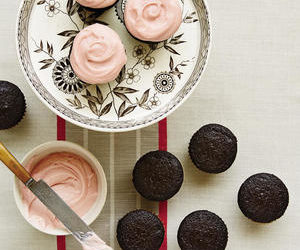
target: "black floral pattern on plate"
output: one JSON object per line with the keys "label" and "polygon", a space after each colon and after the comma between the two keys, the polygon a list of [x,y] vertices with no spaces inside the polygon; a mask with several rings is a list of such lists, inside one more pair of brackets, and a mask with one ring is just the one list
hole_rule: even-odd
{"label": "black floral pattern on plate", "polygon": [[143,65],[144,69],[148,70],[154,68],[155,64],[155,58],[150,56],[148,56],[144,58],[141,63]]}
{"label": "black floral pattern on plate", "polygon": [[59,7],[60,9],[60,3],[57,1],[53,0],[49,0],[49,2],[46,2],[45,9],[46,13],[47,11],[47,16],[50,17],[54,17],[54,15],[58,14],[60,12]]}
{"label": "black floral pattern on plate", "polygon": [[129,68],[126,73],[125,77],[126,81],[126,83],[130,85],[134,83],[138,83],[141,79],[140,73],[138,69],[130,68]]}
{"label": "black floral pattern on plate", "polygon": [[163,94],[167,94],[171,92],[175,87],[175,81],[174,76],[167,72],[161,72],[156,75],[154,79],[154,87],[159,93]]}
{"label": "black floral pattern on plate", "polygon": [[[108,83],[106,87],[88,85],[79,79],[76,75],[71,66],[69,57],[64,57],[58,61],[55,57],[53,44],[47,41],[41,41],[37,43],[33,40],[37,48],[34,52],[46,55],[46,58],[38,62],[42,64],[40,70],[45,70],[52,67],[52,76],[54,85],[61,91],[67,94],[74,95],[66,98],[70,106],[76,109],[89,109],[93,114],[99,118],[112,112],[116,115],[118,119],[128,115],[139,108],[146,110],[151,110],[161,105],[161,99],[160,94],[168,94],[174,90],[176,83],[175,78],[181,79],[183,74],[182,67],[186,67],[191,60],[185,60],[175,65],[175,61],[180,53],[180,44],[188,42],[183,37],[185,33],[176,34],[164,42],[144,44],[140,42],[132,48],[131,55],[137,60],[131,65],[124,67],[115,81]],[[84,8],[78,4],[75,0],[66,0],[65,10],[57,0],[39,0],[36,5],[43,6],[48,16],[54,16],[59,13],[65,16],[72,24],[73,28],[59,32],[57,35],[66,39],[61,48],[56,48],[56,51],[68,51],[70,56],[71,49],[76,35],[85,27],[94,23],[108,24],[100,19],[104,11],[91,10]],[[154,78],[154,88],[145,90],[142,95],[138,94],[141,90],[138,88],[133,88],[128,85],[135,85],[140,83],[143,75],[143,71],[155,70],[157,57],[157,52],[163,50],[171,55],[169,65],[170,70],[158,73]],[[197,21],[196,17],[196,13],[192,12],[184,16],[183,23],[193,23]],[[126,0],[117,2],[123,14]],[[77,22],[75,18],[77,12],[81,21]]]}
{"label": "black floral pattern on plate", "polygon": [[86,84],[79,79],[74,72],[71,66],[70,61],[68,57],[65,57],[58,61],[54,66],[52,75],[55,86],[60,90],[65,93],[69,94],[73,94],[81,92],[86,86]]}
{"label": "black floral pattern on plate", "polygon": [[132,54],[134,58],[138,58],[139,59],[143,58],[147,51],[146,52],[146,48],[141,45],[136,45],[133,50]]}
{"label": "black floral pattern on plate", "polygon": [[157,97],[157,93],[155,93],[153,97],[150,98],[149,102],[149,106],[152,108],[158,107],[161,103],[161,100],[160,102],[158,95]]}

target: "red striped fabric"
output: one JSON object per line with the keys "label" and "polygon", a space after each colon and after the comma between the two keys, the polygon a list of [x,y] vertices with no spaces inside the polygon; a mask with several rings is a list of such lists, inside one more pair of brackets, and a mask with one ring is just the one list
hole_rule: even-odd
{"label": "red striped fabric", "polygon": [[[165,201],[159,203],[159,216],[163,223],[165,227],[165,236],[164,241],[160,249],[161,250],[167,250],[167,215],[168,203],[169,202]],[[167,151],[167,119],[165,119],[160,122],[159,123],[159,150],[162,150]],[[65,140],[66,138],[66,133],[65,120],[57,116],[57,140]],[[57,236],[57,250],[66,250],[66,247],[65,236]]]}
{"label": "red striped fabric", "polygon": [[[163,223],[165,227],[165,236],[164,241],[160,249],[161,250],[167,250],[167,227],[168,207],[168,202],[166,201],[159,203],[159,216]],[[167,151],[167,119],[165,119],[160,122],[159,123],[159,150]]]}
{"label": "red striped fabric", "polygon": [[[66,125],[65,120],[58,116],[57,117],[57,140],[66,140]],[[57,250],[66,250],[66,243],[65,236],[57,236]]]}
{"label": "red striped fabric", "polygon": [[57,140],[66,140],[66,124],[65,120],[58,116],[57,117]]}

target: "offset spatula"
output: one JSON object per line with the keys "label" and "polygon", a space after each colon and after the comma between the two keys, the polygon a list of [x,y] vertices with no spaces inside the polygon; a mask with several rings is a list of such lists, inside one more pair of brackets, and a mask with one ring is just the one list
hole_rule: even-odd
{"label": "offset spatula", "polygon": [[4,146],[0,141],[0,160],[16,175],[19,180],[23,182],[42,203],[57,217],[72,234],[82,245],[85,250],[113,250],[108,246],[96,235],[92,229],[88,227],[84,221],[58,196],[56,192],[51,189],[43,180],[36,181],[32,178],[30,174],[14,157]]}

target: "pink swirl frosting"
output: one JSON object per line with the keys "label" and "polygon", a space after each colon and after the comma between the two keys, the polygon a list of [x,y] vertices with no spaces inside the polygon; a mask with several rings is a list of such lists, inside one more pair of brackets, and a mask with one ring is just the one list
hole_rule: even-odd
{"label": "pink swirl frosting", "polygon": [[73,44],[70,60],[72,67],[77,76],[83,81],[90,84],[97,84],[106,83],[112,81],[116,78],[127,61],[124,45],[123,45],[119,36],[115,31],[104,25],[98,24],[94,24],[82,30],[76,37]]}
{"label": "pink swirl frosting", "polygon": [[[92,207],[96,201],[98,194],[98,184],[97,175],[89,164],[81,156],[66,152],[60,152],[51,154],[43,158],[37,163],[33,165],[34,157],[25,167],[36,180],[43,179],[80,217],[84,216]],[[42,229],[49,228],[63,228],[63,226],[59,220],[33,195],[29,189],[22,184],[21,184],[21,193],[23,202],[27,208],[28,218],[33,224]]]}
{"label": "pink swirl frosting", "polygon": [[129,32],[135,37],[141,40],[146,41],[158,42],[166,40],[172,36],[176,32],[180,26],[182,22],[182,8],[180,4],[179,0],[128,0],[126,4],[124,16],[126,26]]}
{"label": "pink swirl frosting", "polygon": [[79,4],[86,7],[98,9],[103,8],[105,8],[113,5],[117,0],[76,0]]}

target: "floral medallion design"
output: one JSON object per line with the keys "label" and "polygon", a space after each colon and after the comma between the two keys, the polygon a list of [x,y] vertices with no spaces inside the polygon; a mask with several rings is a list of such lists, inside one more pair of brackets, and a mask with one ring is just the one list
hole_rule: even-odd
{"label": "floral medallion design", "polygon": [[[136,40],[129,35],[121,39],[127,39],[126,46],[128,61],[117,78],[113,81],[105,84],[95,85],[86,84],[77,77],[72,68],[69,57],[75,37],[86,26],[96,23],[117,27],[126,31],[125,26],[112,16],[120,17],[118,11],[111,10],[103,11],[87,9],[81,6],[74,0],[27,0],[26,5],[30,6],[29,11],[35,6],[35,16],[31,18],[31,25],[35,26],[38,20],[45,20],[43,25],[52,25],[49,30],[41,32],[32,32],[28,33],[29,53],[37,75],[45,84],[46,88],[39,87],[38,91],[41,96],[47,95],[48,103],[56,109],[62,110],[64,114],[81,123],[87,124],[98,127],[116,127],[121,126],[125,128],[130,127],[132,122],[137,125],[147,123],[147,121],[135,122],[135,116],[149,116],[150,122],[165,113],[164,109],[169,107],[167,105],[181,90],[183,95],[188,83],[195,85],[194,77],[199,78],[207,59],[208,43],[202,39],[207,37],[208,20],[205,6],[201,0],[186,0],[184,7],[184,13],[182,21],[182,26],[177,33],[165,41],[156,43],[144,43]],[[59,96],[59,100],[63,105],[62,109],[57,107],[61,106],[55,101],[50,101],[52,93]],[[121,6],[120,11],[124,12],[126,0],[117,2],[116,9]],[[201,42],[200,50],[196,40],[190,38],[195,32],[191,30],[196,30],[197,40]],[[18,32],[19,38],[23,40],[21,26],[21,20]],[[36,83],[32,83],[35,89],[39,84],[39,78]],[[54,24],[65,22],[64,26]],[[50,88],[51,95],[47,93]],[[193,70],[198,66],[198,71]],[[59,27],[65,27],[62,31]],[[191,72],[197,72],[195,76]]]}
{"label": "floral medallion design", "polygon": [[175,81],[174,77],[169,73],[167,72],[163,72],[157,74],[154,79],[154,86],[155,88],[159,93],[166,94],[170,93],[175,87]]}
{"label": "floral medallion design", "polygon": [[78,93],[85,89],[86,85],[86,84],[79,79],[74,72],[70,64],[70,60],[67,56],[56,63],[53,69],[52,78],[53,76],[54,85],[60,90],[65,93],[70,94]]}

